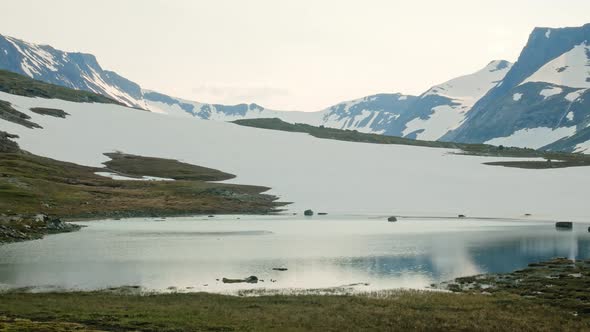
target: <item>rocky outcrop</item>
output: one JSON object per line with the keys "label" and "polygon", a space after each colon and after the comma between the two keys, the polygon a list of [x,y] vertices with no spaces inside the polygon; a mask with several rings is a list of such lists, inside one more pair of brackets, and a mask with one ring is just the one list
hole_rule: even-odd
{"label": "rocky outcrop", "polygon": [[43,214],[39,214],[34,216],[14,215],[0,215],[0,243],[8,243],[39,239],[48,234],[65,233],[79,230],[81,226],[73,224],[67,223],[58,218],[52,218]]}
{"label": "rocky outcrop", "polygon": [[17,135],[13,135],[2,131],[0,131],[0,153],[15,153],[20,151],[18,144],[11,139],[14,139],[19,137]]}

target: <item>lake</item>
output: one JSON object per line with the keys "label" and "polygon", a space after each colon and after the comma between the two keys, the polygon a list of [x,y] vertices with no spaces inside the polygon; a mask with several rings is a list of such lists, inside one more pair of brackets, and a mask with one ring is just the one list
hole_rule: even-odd
{"label": "lake", "polygon": [[[405,218],[390,224],[384,216],[316,216],[312,218],[297,216],[216,216],[151,219],[106,220],[80,223],[88,226],[79,232],[48,236],[44,239],[0,246],[0,288],[34,287],[38,290],[91,290],[130,285],[136,285],[157,291],[198,291],[230,293],[245,289],[294,290],[342,287],[356,291],[371,291],[398,288],[427,288],[431,284],[459,277],[489,272],[506,272],[525,267],[530,263],[560,256],[579,259],[590,259],[590,236],[587,224],[575,224],[573,231],[558,231],[550,221]],[[256,284],[223,284],[222,278],[244,278],[252,275],[264,280]],[[272,268],[287,268],[287,271],[276,271]]]}

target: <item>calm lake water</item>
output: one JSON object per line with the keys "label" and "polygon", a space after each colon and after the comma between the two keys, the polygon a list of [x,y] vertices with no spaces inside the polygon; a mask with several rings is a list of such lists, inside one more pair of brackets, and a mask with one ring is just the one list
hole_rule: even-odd
{"label": "calm lake water", "polygon": [[[217,216],[213,218],[196,217],[159,219],[138,219],[81,223],[89,226],[79,232],[49,236],[42,240],[0,246],[0,288],[35,286],[44,289],[98,289],[128,285],[138,285],[152,290],[165,291],[171,286],[181,290],[231,293],[241,289],[308,289],[336,287],[360,283],[369,284],[355,286],[354,290],[365,291],[398,288],[424,288],[434,283],[458,277],[489,272],[506,272],[525,267],[529,263],[559,256],[582,259],[590,258],[590,235],[585,224],[576,224],[573,231],[557,231],[552,222],[455,219],[402,219],[396,223],[389,223],[382,217],[325,216],[306,219],[293,216],[228,216]],[[221,278],[243,278],[254,275],[265,281],[257,284],[222,284]],[[274,268],[288,268],[285,272],[271,270]]]}

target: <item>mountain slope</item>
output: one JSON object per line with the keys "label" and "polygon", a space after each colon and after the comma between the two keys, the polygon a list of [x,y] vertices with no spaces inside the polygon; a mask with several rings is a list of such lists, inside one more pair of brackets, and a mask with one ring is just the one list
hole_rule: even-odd
{"label": "mountain slope", "polygon": [[518,60],[502,81],[486,95],[476,103],[465,122],[454,131],[444,136],[442,140],[476,143],[487,143],[539,148],[573,134],[587,126],[590,120],[587,97],[590,86],[590,23],[581,27],[556,29],[544,28],[536,28],[532,33]]}

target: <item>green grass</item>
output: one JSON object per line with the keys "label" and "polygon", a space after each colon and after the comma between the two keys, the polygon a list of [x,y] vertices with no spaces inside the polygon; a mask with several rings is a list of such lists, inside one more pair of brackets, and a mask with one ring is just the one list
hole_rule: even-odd
{"label": "green grass", "polygon": [[120,104],[120,103],[104,96],[89,92],[67,88],[34,80],[25,76],[0,69],[0,91],[12,94],[30,97],[37,97],[54,99],[58,99],[75,102],[92,102],[101,103]]}
{"label": "green grass", "polygon": [[114,170],[120,173],[133,176],[143,176],[143,175],[167,178],[171,178],[177,180],[218,181],[231,179],[235,177],[234,175],[222,172],[217,170],[185,163],[170,159],[145,157],[121,153],[106,153],[104,154],[112,159],[104,164],[109,169]]}
{"label": "green grass", "polygon": [[506,161],[485,163],[488,165],[497,166],[537,169],[557,168],[580,166],[590,166],[590,155],[560,152],[549,152],[523,148],[498,146],[483,144],[471,144],[448,142],[417,140],[399,137],[365,133],[361,133],[355,130],[345,130],[313,126],[305,124],[290,124],[274,117],[273,119],[253,119],[237,120],[233,123],[244,126],[266,129],[293,132],[307,133],[318,138],[355,142],[379,144],[391,144],[438,148],[455,149],[460,150],[459,154],[492,157],[527,158],[542,158],[546,160],[559,161],[564,162],[528,161]]}
{"label": "green grass", "polygon": [[105,292],[32,294],[28,293],[10,293],[0,295],[0,315],[23,318],[39,322],[52,322],[56,324],[75,323],[98,329],[128,331],[348,331],[372,330],[425,331],[564,331],[578,331],[590,328],[589,321],[551,307],[540,305],[528,300],[508,295],[494,296],[408,291],[400,291],[383,298],[364,296],[283,296],[235,297],[202,293],[192,294],[124,295]]}
{"label": "green grass", "polygon": [[190,165],[172,160],[124,155],[110,155],[115,158],[109,165],[109,170],[136,175],[149,175],[167,178],[178,178],[178,181],[119,181],[93,174],[104,169],[81,166],[21,152],[21,153],[0,153],[0,213],[11,214],[31,214],[42,213],[59,217],[81,218],[149,216],[200,214],[237,213],[264,214],[275,211],[282,204],[275,202],[277,197],[263,194],[267,187],[212,183],[206,181],[226,179],[234,176],[229,174],[207,168]]}

